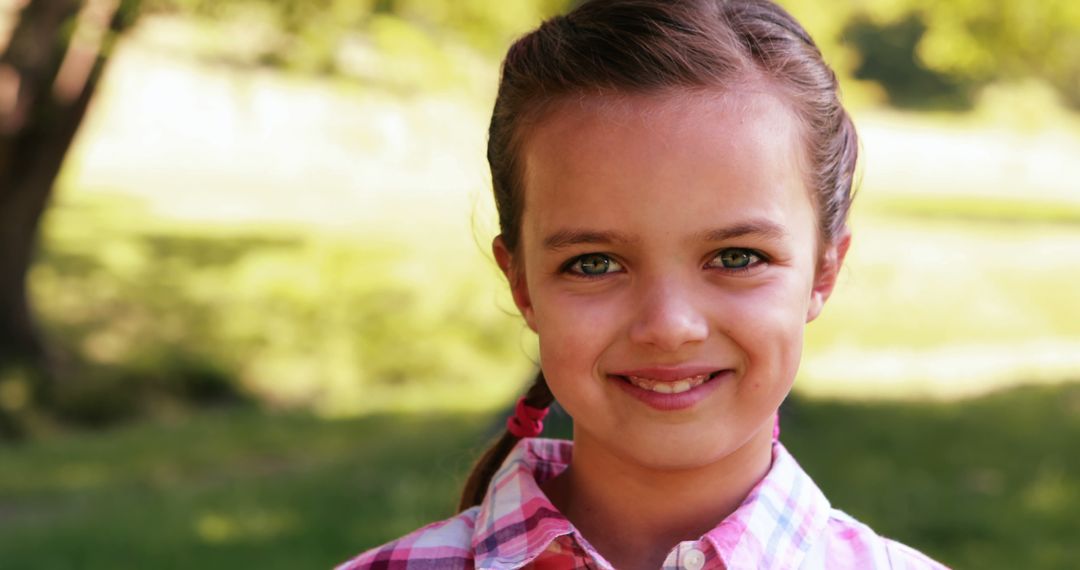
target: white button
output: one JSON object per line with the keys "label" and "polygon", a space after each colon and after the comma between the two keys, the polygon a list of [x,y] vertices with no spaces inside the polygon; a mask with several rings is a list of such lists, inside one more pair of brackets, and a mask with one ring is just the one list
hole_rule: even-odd
{"label": "white button", "polygon": [[704,553],[696,549],[690,549],[683,555],[683,564],[687,570],[701,570],[705,564],[705,557]]}

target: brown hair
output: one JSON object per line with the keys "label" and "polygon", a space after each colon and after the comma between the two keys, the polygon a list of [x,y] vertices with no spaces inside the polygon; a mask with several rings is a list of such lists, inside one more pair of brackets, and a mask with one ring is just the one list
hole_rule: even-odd
{"label": "brown hair", "polygon": [[[852,197],[852,186],[858,146],[855,129],[839,98],[837,80],[810,36],[790,14],[769,0],[591,0],[566,15],[546,20],[539,28],[516,41],[506,55],[489,130],[488,155],[502,239],[511,253],[518,250],[523,204],[521,148],[529,126],[544,117],[553,105],[573,96],[658,93],[673,89],[721,90],[761,77],[780,92],[801,123],[808,185],[818,215],[821,243],[831,243],[843,233]],[[470,476],[460,503],[461,511],[483,501],[489,481],[518,439],[507,432],[483,455]],[[541,373],[529,391],[529,403],[548,405],[554,400]]]}

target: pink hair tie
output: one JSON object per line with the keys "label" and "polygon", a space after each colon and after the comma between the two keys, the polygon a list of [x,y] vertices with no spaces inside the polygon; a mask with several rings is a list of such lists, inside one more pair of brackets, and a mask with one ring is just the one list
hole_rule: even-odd
{"label": "pink hair tie", "polygon": [[507,420],[507,428],[510,433],[518,438],[535,437],[541,434],[543,430],[543,420],[549,412],[549,408],[538,408],[528,405],[524,396],[517,401],[514,414]]}

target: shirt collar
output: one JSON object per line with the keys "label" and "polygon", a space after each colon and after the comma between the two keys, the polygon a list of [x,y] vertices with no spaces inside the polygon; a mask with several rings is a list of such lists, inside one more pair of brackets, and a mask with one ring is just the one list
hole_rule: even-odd
{"label": "shirt collar", "polygon": [[798,568],[818,537],[824,533],[832,508],[825,496],[780,442],[774,441],[772,449],[772,464],[767,474],[751,491],[740,507],[702,538],[712,545],[727,568]]}
{"label": "shirt collar", "polygon": [[573,526],[550,502],[540,488],[540,484],[562,472],[569,464],[573,445],[569,441],[540,438],[526,438],[518,442],[493,478],[478,512],[472,544],[476,568],[519,568],[530,562],[547,549],[551,542],[561,536],[578,534]]}
{"label": "shirt collar", "polygon": [[[569,465],[573,444],[568,441],[526,437],[517,444],[494,476],[478,512],[472,545],[477,568],[520,568],[544,552],[558,537],[572,535],[579,548],[600,566],[609,567],[559,511],[549,502],[539,485],[562,472]],[[772,464],[767,474],[751,491],[740,507],[701,538],[701,546],[710,545],[728,568],[760,567],[765,568],[797,568],[817,537],[825,530],[831,507],[820,490],[779,442],[773,442]]]}

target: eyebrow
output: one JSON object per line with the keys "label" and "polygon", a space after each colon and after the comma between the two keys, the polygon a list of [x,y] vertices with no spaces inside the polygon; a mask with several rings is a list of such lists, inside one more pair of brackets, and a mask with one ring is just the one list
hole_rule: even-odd
{"label": "eyebrow", "polygon": [[[633,237],[616,231],[597,231],[569,229],[557,231],[545,238],[543,242],[545,249],[552,250],[559,250],[582,244],[620,244],[636,241]],[[778,223],[763,219],[756,219],[741,222],[731,226],[710,230],[698,234],[697,238],[703,241],[724,241],[752,235],[761,236],[768,239],[779,240],[787,237],[787,232]]]}
{"label": "eyebrow", "polygon": [[615,231],[599,231],[577,230],[560,230],[546,237],[543,243],[545,248],[551,250],[563,249],[581,244],[602,244],[625,243],[633,241],[629,236]]}
{"label": "eyebrow", "polygon": [[787,231],[780,225],[765,219],[755,219],[739,223],[732,226],[706,231],[701,234],[701,238],[705,241],[723,241],[748,236],[759,236],[774,240],[780,240],[787,237]]}

